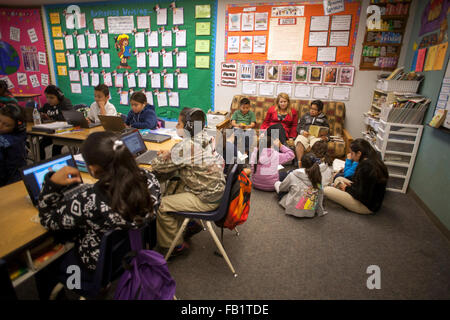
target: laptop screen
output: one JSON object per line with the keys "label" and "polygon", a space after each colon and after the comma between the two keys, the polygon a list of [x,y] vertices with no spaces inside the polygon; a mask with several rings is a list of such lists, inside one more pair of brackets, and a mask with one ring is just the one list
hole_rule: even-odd
{"label": "laptop screen", "polygon": [[144,141],[140,135],[139,131],[133,131],[132,133],[126,134],[121,137],[121,139],[133,155],[136,156],[144,151],[148,150],[147,149],[145,145]]}
{"label": "laptop screen", "polygon": [[36,204],[43,184],[45,175],[50,171],[57,171],[63,167],[68,166],[77,167],[75,162],[71,154],[53,158],[43,163],[37,164],[33,166],[22,169],[23,180],[26,187],[28,191],[33,203]]}

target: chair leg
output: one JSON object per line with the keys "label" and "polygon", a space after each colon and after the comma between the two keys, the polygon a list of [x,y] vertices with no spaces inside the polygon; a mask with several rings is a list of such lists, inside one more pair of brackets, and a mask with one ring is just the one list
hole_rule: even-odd
{"label": "chair leg", "polygon": [[201,223],[204,231],[206,231],[206,228],[203,222],[203,220],[200,220]]}
{"label": "chair leg", "polygon": [[234,229],[237,237],[238,236],[240,235],[240,234],[236,226]]}
{"label": "chair leg", "polygon": [[178,240],[181,236],[183,232],[186,227],[187,223],[189,222],[190,218],[185,218],[174,240],[173,240],[168,252],[167,253],[165,257],[165,260],[168,261],[168,259],[170,256]]}
{"label": "chair leg", "polygon": [[214,230],[210,221],[206,221],[206,224],[211,235],[217,247],[224,258],[230,269],[234,275],[234,277],[237,277],[237,274],[230,261],[223,247]]}

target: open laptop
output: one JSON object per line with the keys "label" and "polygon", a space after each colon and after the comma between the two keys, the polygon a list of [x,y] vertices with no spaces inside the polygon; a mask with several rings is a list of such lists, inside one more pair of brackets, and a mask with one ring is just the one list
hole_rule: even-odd
{"label": "open laptop", "polygon": [[99,118],[102,126],[103,126],[106,131],[120,132],[124,133],[135,130],[135,128],[127,128],[125,123],[122,117],[120,116],[119,116],[98,115]]}
{"label": "open laptop", "polygon": [[171,136],[169,135],[146,132],[147,133],[143,133],[142,136],[143,140],[146,141],[156,143],[161,143],[163,142],[171,139]]}
{"label": "open laptop", "polygon": [[62,113],[66,121],[70,124],[74,126],[79,126],[82,128],[91,128],[96,127],[101,125],[101,123],[89,123],[82,113],[78,111],[72,110],[68,110],[66,111],[62,111]]}
{"label": "open laptop", "polygon": [[120,138],[135,158],[138,164],[150,164],[153,159],[157,157],[157,151],[153,150],[148,150],[142,137],[139,131],[135,129],[135,131],[123,134]]}
{"label": "open laptop", "polygon": [[[38,206],[38,200],[40,192],[41,191],[45,176],[50,171],[57,171],[66,166],[71,166],[77,169],[76,163],[72,155],[73,154],[66,154],[47,159],[42,161],[25,167],[20,170],[21,172],[22,178],[31,200],[34,206]],[[64,188],[64,197],[68,199],[73,195],[81,191],[79,190],[88,187],[82,184],[75,184]]]}

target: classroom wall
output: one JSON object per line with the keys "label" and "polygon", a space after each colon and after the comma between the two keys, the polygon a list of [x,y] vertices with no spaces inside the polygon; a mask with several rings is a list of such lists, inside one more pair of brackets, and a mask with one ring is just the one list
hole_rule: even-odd
{"label": "classroom wall", "polygon": [[[362,136],[361,132],[365,130],[365,126],[363,122],[363,113],[368,111],[370,103],[372,99],[372,92],[376,85],[377,75],[384,72],[376,71],[359,71],[359,66],[362,49],[362,44],[365,35],[366,15],[366,10],[371,0],[362,0],[360,19],[353,62],[353,66],[355,66],[355,74],[354,85],[351,90],[350,96],[350,100],[346,102],[346,116],[345,127],[355,139]],[[272,1],[250,0],[218,0],[218,13],[217,24],[216,47],[216,70],[220,70],[221,64],[224,60],[225,46],[225,13],[227,4],[252,3],[269,3]],[[241,85],[239,81],[237,87],[232,87],[220,86],[220,73],[216,72],[215,111],[229,110],[233,96],[241,93]],[[410,16],[407,26],[404,43],[408,44],[409,35],[412,23],[411,13],[414,12],[415,4],[413,3],[410,9]],[[406,46],[404,44],[399,61],[399,66],[403,65],[405,57],[405,50]],[[319,4],[323,1],[317,1]]]}
{"label": "classroom wall", "polygon": [[[445,226],[450,230],[450,215],[448,194],[449,190],[450,173],[448,165],[450,164],[450,133],[444,132],[440,130],[432,128],[426,125],[432,119],[439,94],[443,78],[445,73],[445,64],[443,70],[437,71],[424,72],[425,78],[419,92],[423,95],[429,97],[432,101],[425,117],[423,134],[411,179],[409,187],[413,190]],[[416,23],[413,27],[411,40],[408,49],[408,53],[406,57],[406,69],[410,70],[413,57],[413,46],[414,42],[420,43],[421,37],[418,36],[420,28],[420,23]],[[416,13],[416,20],[419,21],[422,13],[429,1],[420,1]],[[448,62],[450,49],[448,50],[446,58]],[[450,28],[448,28],[448,34],[450,34]],[[449,14],[446,19],[450,19]]]}

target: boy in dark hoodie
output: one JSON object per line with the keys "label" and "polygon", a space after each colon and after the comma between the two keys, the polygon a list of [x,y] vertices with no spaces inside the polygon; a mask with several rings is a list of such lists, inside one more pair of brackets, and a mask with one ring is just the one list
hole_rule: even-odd
{"label": "boy in dark hoodie", "polygon": [[[39,110],[42,120],[65,121],[62,111],[70,110],[74,110],[73,106],[70,100],[64,96],[64,94],[57,86],[53,85],[48,85],[44,92],[46,97],[47,103],[41,108]],[[45,148],[48,146],[53,144],[52,138],[48,137],[43,137],[40,143],[40,160],[45,159]],[[59,145],[52,145],[52,156],[60,155],[63,147],[64,146]]]}
{"label": "boy in dark hoodie", "polygon": [[74,110],[73,106],[70,100],[64,96],[63,92],[55,85],[49,85],[44,92],[46,97],[47,103],[39,110],[41,114],[41,119],[46,120],[63,121],[65,120],[62,111],[70,110]]}
{"label": "boy in dark hoodie", "polygon": [[130,101],[131,109],[128,114],[125,122],[129,126],[139,129],[156,129],[157,125],[157,119],[155,110],[154,106],[148,104],[145,94],[141,92],[136,92],[131,95]]}
{"label": "boy in dark hoodie", "polygon": [[315,137],[309,134],[309,129],[311,125],[321,126],[329,128],[329,124],[327,119],[325,115],[322,111],[323,109],[323,102],[320,100],[316,100],[311,103],[310,112],[302,117],[299,122],[297,126],[297,131],[298,135],[295,141],[296,155],[299,162],[299,167],[301,167],[301,162],[300,160],[305,152],[309,150],[317,141],[323,140],[327,142],[329,141],[329,133],[320,137]]}
{"label": "boy in dark hoodie", "polygon": [[26,128],[23,110],[18,106],[14,104],[8,104],[0,109],[0,187],[20,180],[21,178],[19,168],[20,168],[26,165],[26,151],[25,147],[26,135]]}

